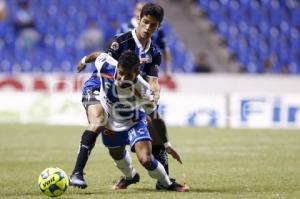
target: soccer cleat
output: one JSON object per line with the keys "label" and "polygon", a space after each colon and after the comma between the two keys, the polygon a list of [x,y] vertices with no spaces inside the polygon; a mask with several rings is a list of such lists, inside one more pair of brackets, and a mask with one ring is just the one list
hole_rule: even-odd
{"label": "soccer cleat", "polygon": [[186,184],[182,185],[176,182],[172,182],[172,184],[168,187],[162,187],[164,191],[165,190],[166,190],[178,192],[188,192],[189,190],[189,188]]}
{"label": "soccer cleat", "polygon": [[137,172],[134,177],[131,179],[126,179],[126,177],[122,177],[119,182],[114,185],[113,185],[112,189],[116,190],[121,189],[126,189],[129,185],[134,184],[138,182],[139,182],[140,178],[140,176]]}
{"label": "soccer cleat", "polygon": [[[165,189],[165,188],[158,180],[156,183],[156,190],[161,190]],[[172,183],[176,181],[176,179],[172,178],[170,178],[170,180]]]}
{"label": "soccer cleat", "polygon": [[74,173],[70,176],[70,186],[77,187],[83,189],[87,188],[88,185],[87,185],[86,181],[85,181],[82,173],[78,172]]}

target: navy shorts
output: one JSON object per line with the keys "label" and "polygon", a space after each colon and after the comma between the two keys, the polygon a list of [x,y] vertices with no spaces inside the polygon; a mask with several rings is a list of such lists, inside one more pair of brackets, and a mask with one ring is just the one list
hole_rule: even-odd
{"label": "navy shorts", "polygon": [[107,129],[105,129],[102,134],[101,132],[102,138],[102,140],[104,145],[109,148],[115,148],[126,145],[130,145],[132,151],[134,151],[134,146],[137,142],[145,140],[152,141],[147,126],[146,117],[143,117],[140,121],[131,128],[129,130],[120,132],[113,132]]}

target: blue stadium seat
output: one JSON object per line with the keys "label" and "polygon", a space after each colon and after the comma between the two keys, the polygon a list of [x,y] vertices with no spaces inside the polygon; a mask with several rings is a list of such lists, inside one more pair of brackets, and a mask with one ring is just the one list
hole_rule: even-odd
{"label": "blue stadium seat", "polygon": [[[1,68],[1,73],[5,72],[9,73],[20,70],[22,72],[38,71],[43,72],[53,72],[57,71],[64,72],[75,72],[74,66],[80,58],[89,53],[75,45],[81,33],[87,26],[87,21],[93,18],[97,20],[97,25],[103,32],[105,36],[105,42],[114,36],[116,29],[110,26],[111,20],[116,20],[120,24],[129,21],[132,15],[136,1],[130,1],[116,0],[112,1],[102,0],[89,0],[89,4],[84,0],[69,1],[69,0],[50,1],[44,0],[30,1],[30,9],[34,19],[37,31],[41,34],[42,42],[35,46],[34,55],[27,54],[22,53],[22,49],[17,45],[16,33],[13,25],[14,17],[17,11],[18,1],[7,1],[9,15],[7,21],[0,23],[0,59],[3,60],[4,67]],[[170,43],[170,47],[173,57],[187,57],[187,59],[173,59],[174,66],[182,67],[189,66],[191,58],[185,49],[177,49],[176,45]],[[178,43],[178,39],[175,36],[171,27],[166,23],[164,23],[167,32],[167,41],[172,40],[173,43]],[[10,57],[7,55],[15,55],[16,59]],[[208,5],[210,1],[202,1]],[[4,48],[7,53],[1,53]],[[177,60],[181,63],[176,63]],[[36,52],[41,51],[41,53]]]}
{"label": "blue stadium seat", "polygon": [[[269,0],[222,0],[217,2],[205,0],[207,1],[198,0],[198,4],[206,13],[209,19],[216,27],[220,35],[227,43],[229,50],[234,54],[236,54],[237,60],[241,63],[241,67],[250,73],[259,73],[264,72],[263,66],[264,61],[274,55],[278,58],[274,61],[272,69],[274,73],[280,73],[287,64],[291,73],[299,74],[300,66],[299,56],[300,43],[300,7],[293,1]],[[238,27],[238,31],[231,32],[229,27]],[[252,56],[255,54],[260,56]]]}

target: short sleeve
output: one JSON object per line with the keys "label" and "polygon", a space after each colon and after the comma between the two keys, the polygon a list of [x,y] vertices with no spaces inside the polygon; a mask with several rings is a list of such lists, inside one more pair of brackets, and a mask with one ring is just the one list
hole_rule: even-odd
{"label": "short sleeve", "polygon": [[120,43],[118,39],[118,37],[115,37],[110,43],[108,48],[106,52],[108,54],[114,58],[114,59],[118,60],[122,52],[121,51],[120,47]]}

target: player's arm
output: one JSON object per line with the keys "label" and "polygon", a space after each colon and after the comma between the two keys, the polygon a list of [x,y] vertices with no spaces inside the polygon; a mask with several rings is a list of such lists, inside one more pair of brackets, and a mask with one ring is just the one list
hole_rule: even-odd
{"label": "player's arm", "polygon": [[95,51],[88,55],[83,57],[79,63],[77,65],[77,71],[78,73],[85,69],[85,68],[87,64],[95,61],[98,56],[103,52],[99,51]]}
{"label": "player's arm", "polygon": [[149,83],[150,87],[154,94],[154,97],[155,103],[158,103],[158,101],[160,97],[160,85],[158,79],[159,65],[160,67],[161,61],[161,55],[162,54],[158,53],[153,57],[152,63],[146,67],[144,72],[146,73],[147,77],[147,82]]}
{"label": "player's arm", "polygon": [[165,62],[165,75],[167,79],[171,79],[171,70],[172,72],[171,65],[172,57],[169,49],[166,42],[164,30],[160,29],[157,34],[158,34],[157,40],[157,44],[158,46],[161,50],[164,62]]}
{"label": "player's arm", "polygon": [[149,115],[151,119],[150,121],[152,124],[150,125],[155,125],[157,129],[157,133],[162,141],[167,153],[169,154],[180,163],[182,164],[181,156],[179,154],[176,150],[171,144],[169,140],[167,131],[166,126],[164,123],[164,121],[160,118],[158,113],[156,109],[154,112],[153,112]]}
{"label": "player's arm", "polygon": [[165,61],[165,66],[166,68],[165,75],[167,79],[171,79],[171,70],[172,72],[171,65],[171,61],[172,59],[171,54],[168,48],[165,48],[162,53],[164,61]]}
{"label": "player's arm", "polygon": [[158,77],[152,76],[148,76],[148,82],[152,91],[153,91],[154,97],[155,104],[156,103],[158,103],[160,96],[160,86],[158,81]]}

